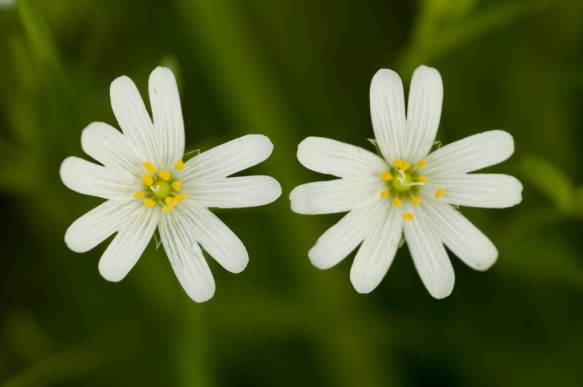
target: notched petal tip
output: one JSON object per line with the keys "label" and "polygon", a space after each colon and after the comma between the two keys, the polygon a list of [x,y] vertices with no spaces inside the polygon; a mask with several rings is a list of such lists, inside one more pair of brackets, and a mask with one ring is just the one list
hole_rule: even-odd
{"label": "notched petal tip", "polygon": [[198,303],[201,303],[209,301],[214,295],[215,293],[215,289],[213,286],[212,290],[209,290],[208,293],[198,294],[200,293],[192,294],[191,294],[187,292],[187,295],[194,301]]}
{"label": "notched petal tip", "polygon": [[437,76],[441,77],[439,71],[436,69],[432,67],[425,65],[420,65],[415,69],[414,74],[416,73],[423,76],[425,75],[434,76],[438,75]]}
{"label": "notched petal tip", "polygon": [[226,270],[234,274],[238,274],[244,271],[248,265],[249,261],[249,259],[248,255],[247,255],[239,260],[238,259],[237,265],[232,264],[231,266],[227,267],[223,266]]}
{"label": "notched petal tip", "polygon": [[307,156],[309,156],[317,146],[319,141],[320,141],[324,138],[314,136],[310,136],[301,141],[298,145],[296,156],[299,161],[305,166],[303,159]]}
{"label": "notched petal tip", "polygon": [[163,66],[158,66],[151,72],[150,77],[151,77],[155,75],[167,75],[174,76],[172,71],[170,68]]}
{"label": "notched petal tip", "polygon": [[422,92],[426,93],[431,91],[439,101],[439,104],[441,104],[443,93],[443,83],[441,75],[437,69],[423,65],[417,67],[413,74],[411,82],[413,88],[415,84],[423,89]]}
{"label": "notched petal tip", "polygon": [[309,194],[305,184],[295,187],[290,193],[289,198],[291,206],[291,210],[296,213],[301,214],[309,215],[314,213],[311,207],[309,198]]}
{"label": "notched petal tip", "polygon": [[501,154],[499,163],[504,161],[510,157],[514,153],[515,149],[514,140],[512,135],[508,132],[500,129],[496,129],[481,133],[486,136],[495,144],[497,149],[497,153]]}
{"label": "notched petal tip", "polygon": [[86,245],[79,243],[79,238],[75,235],[74,230],[75,222],[65,231],[64,241],[67,247],[72,251],[76,253],[83,253],[89,251],[91,248],[88,249]]}
{"label": "notched petal tip", "polygon": [[322,254],[319,250],[317,243],[316,245],[310,249],[308,253],[308,257],[310,261],[317,269],[324,270],[329,269],[337,265],[339,262],[332,261],[328,258],[322,256]]}
{"label": "notched petal tip", "polygon": [[107,281],[116,283],[121,281],[127,276],[128,272],[116,270],[112,268],[111,264],[104,264],[104,260],[100,259],[98,266],[98,270],[101,276]]}
{"label": "notched petal tip", "polygon": [[494,255],[492,255],[488,257],[483,257],[481,261],[475,263],[471,266],[473,270],[482,271],[486,271],[492,267],[496,262],[498,258],[498,251],[496,250]]}
{"label": "notched petal tip", "polygon": [[75,156],[69,156],[62,162],[59,171],[59,175],[64,185],[68,188],[72,190],[76,191],[76,187],[75,183],[79,174],[81,174],[85,171],[79,166],[86,161]]}
{"label": "notched petal tip", "polygon": [[369,294],[380,285],[380,281],[372,281],[368,279],[363,277],[360,273],[356,273],[351,270],[350,275],[350,279],[353,286],[356,291],[361,294]]}
{"label": "notched petal tip", "polygon": [[269,176],[265,176],[267,185],[265,190],[266,192],[266,196],[265,201],[263,205],[269,204],[275,202],[282,194],[282,188],[279,182],[274,178]]}
{"label": "notched petal tip", "polygon": [[158,87],[167,87],[167,85],[171,86],[171,89],[177,89],[176,79],[173,72],[167,67],[158,66],[150,73],[149,80],[149,87],[150,89]]}
{"label": "notched petal tip", "polygon": [[522,184],[519,180],[512,176],[509,176],[509,187],[510,185],[509,194],[510,198],[508,207],[514,206],[519,204],[522,200],[523,185]]}
{"label": "notched petal tip", "polygon": [[390,69],[380,68],[374,75],[371,82],[371,91],[378,86],[383,87],[388,82],[397,82],[401,85],[401,79],[399,75],[394,71]]}
{"label": "notched petal tip", "polygon": [[110,85],[110,97],[113,98],[118,96],[119,92],[128,87],[136,88],[135,84],[132,80],[132,79],[125,75],[121,75],[113,80]]}
{"label": "notched petal tip", "polygon": [[447,280],[447,281],[443,282],[439,288],[432,288],[434,289],[427,288],[428,291],[433,298],[438,299],[443,299],[449,296],[452,292],[454,287],[455,281],[455,277],[451,277],[453,278]]}
{"label": "notched petal tip", "polygon": [[265,159],[270,156],[274,148],[274,144],[271,141],[266,135],[260,134],[249,134],[240,138],[250,143],[252,143],[256,146],[258,151],[260,151],[265,154]]}

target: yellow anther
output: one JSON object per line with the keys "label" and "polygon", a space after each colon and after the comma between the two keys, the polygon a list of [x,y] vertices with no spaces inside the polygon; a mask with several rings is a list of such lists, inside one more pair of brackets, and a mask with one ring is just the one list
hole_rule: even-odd
{"label": "yellow anther", "polygon": [[403,166],[404,162],[400,159],[395,159],[394,162],[395,167],[397,168],[401,168]]}
{"label": "yellow anther", "polygon": [[401,204],[401,200],[398,198],[394,198],[392,202],[393,206],[396,207],[400,206]]}
{"label": "yellow anther", "polygon": [[142,180],[146,186],[151,186],[153,183],[153,178],[149,174],[146,174],[142,175]]}
{"label": "yellow anther", "polygon": [[180,181],[174,181],[171,185],[173,190],[178,192],[181,188],[181,184],[182,185]]}
{"label": "yellow anther", "polygon": [[420,175],[418,179],[418,181],[422,183],[426,183],[427,181],[427,177],[423,175]]}
{"label": "yellow anther", "polygon": [[146,198],[143,202],[144,202],[144,205],[148,207],[152,207],[156,206],[156,202],[154,200]]}
{"label": "yellow anther", "polygon": [[416,167],[421,168],[422,168],[426,165],[426,161],[425,160],[421,160],[416,163]]}
{"label": "yellow anther", "polygon": [[168,181],[170,178],[170,172],[166,170],[161,170],[158,174],[159,177],[165,181]]}
{"label": "yellow anther", "polygon": [[414,196],[411,199],[414,206],[418,206],[419,205],[421,201],[418,197]]}
{"label": "yellow anther", "polygon": [[173,199],[175,199],[175,203],[177,204],[181,202],[186,199],[186,195],[183,193],[178,195]]}
{"label": "yellow anther", "polygon": [[144,197],[144,196],[143,192],[139,191],[136,191],[133,196],[134,196],[134,198],[140,199]]}
{"label": "yellow anther", "polygon": [[146,160],[143,164],[143,166],[147,171],[151,173],[155,172],[156,168],[151,162],[147,161]]}
{"label": "yellow anther", "polygon": [[440,199],[438,198],[442,197],[445,192],[446,191],[442,188],[441,188],[437,190],[435,194],[435,199]]}
{"label": "yellow anther", "polygon": [[176,203],[176,202],[175,198],[171,197],[167,197],[165,200],[165,203],[168,205],[175,205]]}
{"label": "yellow anther", "polygon": [[380,196],[382,197],[380,198],[387,199],[389,196],[389,192],[387,191],[381,191]]}
{"label": "yellow anther", "polygon": [[168,205],[164,206],[162,210],[163,210],[164,213],[168,213],[169,212],[173,209],[174,205],[175,204],[170,205],[169,203]]}
{"label": "yellow anther", "polygon": [[406,171],[410,169],[411,167],[412,166],[408,163],[406,162],[405,161],[400,169],[404,171]]}
{"label": "yellow anther", "polygon": [[382,180],[387,182],[392,180],[393,179],[393,175],[388,171],[383,171],[380,176]]}
{"label": "yellow anther", "polygon": [[184,169],[185,165],[183,161],[182,160],[178,160],[174,165],[174,167],[179,170],[180,170]]}
{"label": "yellow anther", "polygon": [[402,214],[403,219],[408,220],[410,221],[414,219],[414,215],[411,213],[403,213],[403,216]]}

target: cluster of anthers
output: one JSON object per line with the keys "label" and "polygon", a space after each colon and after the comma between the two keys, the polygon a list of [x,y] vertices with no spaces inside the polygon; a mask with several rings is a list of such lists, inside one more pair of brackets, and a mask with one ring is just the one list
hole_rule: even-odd
{"label": "cluster of anthers", "polygon": [[[394,166],[382,172],[380,176],[381,180],[386,183],[386,189],[380,192],[380,196],[384,199],[392,199],[392,206],[398,207],[406,200],[410,200],[414,206],[418,206],[421,202],[419,195],[420,187],[424,186],[427,182],[427,177],[421,174],[420,170],[426,165],[426,160],[419,160],[414,166],[400,159],[394,159]],[[435,199],[441,198],[445,192],[444,188],[439,188],[434,195]],[[402,216],[406,220],[414,220],[414,215],[406,211]]]}
{"label": "cluster of anthers", "polygon": [[[175,206],[186,198],[185,194],[180,192],[182,185],[181,181],[175,179],[169,171],[165,169],[158,170],[153,163],[147,161],[142,164],[147,173],[144,173],[141,178],[144,184],[144,188],[135,192],[134,198],[142,200],[144,205],[148,207],[154,207],[159,204],[165,213],[171,211]],[[178,160],[174,165],[175,170],[182,170],[186,167],[182,160]]]}

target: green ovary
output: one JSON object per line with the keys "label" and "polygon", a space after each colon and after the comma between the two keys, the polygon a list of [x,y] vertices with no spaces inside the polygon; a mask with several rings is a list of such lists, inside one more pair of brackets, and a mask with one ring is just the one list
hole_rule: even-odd
{"label": "green ovary", "polygon": [[154,183],[154,185],[149,189],[152,191],[153,195],[154,198],[162,200],[169,196],[172,190],[171,185],[167,182],[163,180],[159,180]]}

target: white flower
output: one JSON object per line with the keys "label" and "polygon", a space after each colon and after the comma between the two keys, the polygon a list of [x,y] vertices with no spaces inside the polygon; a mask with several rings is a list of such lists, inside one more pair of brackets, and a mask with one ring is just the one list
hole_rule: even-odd
{"label": "white flower", "polygon": [[309,253],[312,263],[323,270],[336,265],[362,243],[351,266],[350,279],[357,292],[368,293],[377,287],[390,267],[403,234],[421,279],[433,297],[442,298],[450,295],[454,284],[454,273],[444,245],[474,270],[486,270],[496,261],[498,253],[491,241],[452,206],[500,208],[516,205],[521,201],[522,184],[509,175],[468,173],[505,161],[514,151],[513,139],[507,132],[496,130],[474,135],[441,148],[430,154],[440,119],[443,91],[441,77],[437,70],[422,65],[413,74],[406,116],[403,88],[400,78],[394,71],[380,69],[372,80],[370,94],[372,122],[381,157],[364,149],[326,138],[309,137],[299,145],[298,158],[303,165],[312,170],[341,178],[299,185],[290,194],[292,210],[304,214],[318,214],[348,212],[342,219],[323,234]]}
{"label": "white flower", "polygon": [[150,74],[149,93],[153,118],[153,123],[135,85],[126,75],[112,81],[110,92],[112,107],[123,133],[105,123],[95,121],[83,130],[81,141],[83,150],[103,166],[75,157],[69,157],[61,164],[60,175],[65,185],[74,191],[106,199],[103,203],[75,221],[66,232],[65,241],[69,248],[76,252],[86,252],[117,232],[99,261],[99,272],[108,281],[119,281],[125,277],[140,257],[158,227],[162,243],[177,277],[187,294],[195,301],[204,302],[214,295],[215,284],[201,247],[229,272],[239,273],[246,267],[248,260],[247,250],[239,239],[208,207],[227,208],[258,206],[272,202],[281,195],[281,187],[277,181],[267,176],[229,176],[264,161],[271,154],[273,146],[267,137],[260,135],[248,135],[231,141],[196,156],[184,163],[184,128],[180,102],[175,78],[169,69],[158,67]]}

